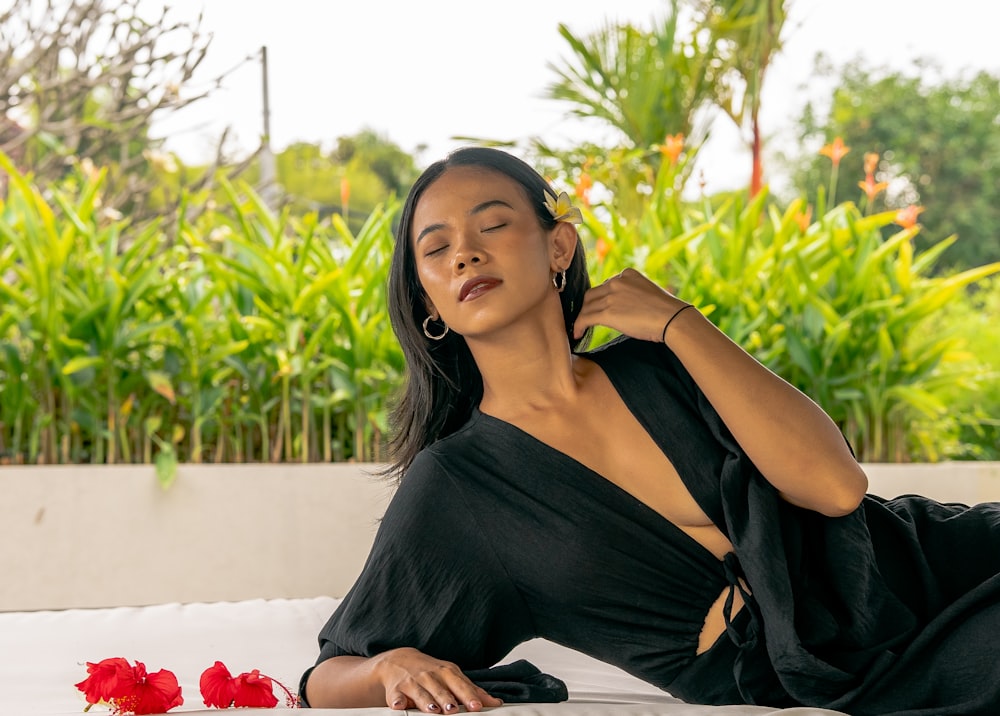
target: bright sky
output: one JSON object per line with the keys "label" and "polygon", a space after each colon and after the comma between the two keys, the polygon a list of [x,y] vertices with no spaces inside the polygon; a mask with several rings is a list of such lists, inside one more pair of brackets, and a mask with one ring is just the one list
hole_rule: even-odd
{"label": "bright sky", "polygon": [[[667,0],[575,0],[568,2],[509,0],[489,4],[465,0],[162,0],[173,9],[175,19],[193,19],[203,9],[203,29],[214,36],[193,86],[202,86],[215,76],[268,46],[272,147],[277,150],[299,140],[331,147],[335,139],[371,127],[410,152],[427,145],[419,160],[425,165],[462,143],[450,139],[457,135],[512,140],[538,136],[556,147],[608,135],[597,125],[566,120],[564,103],[543,99],[544,88],[556,77],[547,64],[570,54],[556,27],[563,21],[577,34],[595,30],[611,19],[647,26],[667,8]],[[763,119],[765,134],[778,135],[800,114],[816,53],[822,51],[839,64],[862,55],[870,62],[908,70],[916,57],[932,57],[944,65],[947,74],[984,69],[1000,75],[1000,57],[995,48],[996,9],[984,0],[791,0],[792,16],[786,27],[786,44],[766,80]],[[208,99],[197,103],[157,129],[169,139],[166,146],[188,161],[204,161],[224,127],[230,125],[235,147],[252,149],[258,144],[263,125],[260,63],[246,62]],[[737,135],[726,120],[717,122],[700,158],[710,190],[744,185],[750,165]]]}

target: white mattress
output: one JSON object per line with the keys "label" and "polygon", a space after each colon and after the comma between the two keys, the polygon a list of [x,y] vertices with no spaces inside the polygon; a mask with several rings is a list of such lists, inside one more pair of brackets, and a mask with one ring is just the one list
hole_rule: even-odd
{"label": "white mattress", "polygon": [[[317,656],[317,633],[337,604],[337,599],[321,597],[308,599],[287,599],[28,612],[0,612],[0,715],[40,714],[59,715],[80,714],[87,703],[74,684],[87,677],[85,663],[116,656],[144,662],[148,670],[170,669],[179,679],[185,703],[169,713],[223,713],[203,706],[197,684],[202,671],[220,659],[234,674],[256,668],[287,685],[294,693],[301,671]],[[839,712],[808,708],[778,710],[765,707],[739,706],[712,707],[687,705],[617,669],[545,641],[537,640],[519,646],[504,662],[525,657],[546,672],[564,679],[569,689],[570,701],[558,704],[510,704],[495,711],[510,716],[732,716],[776,714],[783,716],[834,714]],[[314,709],[310,713],[352,716],[399,714],[386,708]],[[262,712],[288,715],[292,710],[282,709],[241,709],[231,713]],[[90,714],[107,713],[107,708],[93,707]]]}

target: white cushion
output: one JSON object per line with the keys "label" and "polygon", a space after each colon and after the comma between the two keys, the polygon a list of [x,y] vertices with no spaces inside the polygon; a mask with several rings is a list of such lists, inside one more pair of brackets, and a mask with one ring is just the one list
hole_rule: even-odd
{"label": "white cushion", "polygon": [[[295,691],[302,671],[312,663],[318,653],[317,634],[340,600],[328,597],[264,600],[49,611],[0,613],[0,674],[3,680],[0,714],[79,715],[86,704],[82,694],[73,685],[87,677],[85,664],[114,656],[144,663],[149,671],[168,669],[177,676],[186,702],[170,713],[222,713],[204,708],[197,685],[202,671],[219,659],[235,674],[256,668]],[[567,682],[571,700],[561,704],[510,704],[499,711],[506,716],[731,716],[775,714],[775,709],[747,706],[713,707],[687,705],[617,669],[583,655],[540,639],[519,646],[505,661],[524,658]],[[314,709],[311,713],[356,716],[397,713],[385,708],[359,709]],[[781,716],[836,713],[817,709],[786,709]],[[290,709],[259,710],[273,714],[291,714]],[[104,707],[95,706],[90,714],[108,713]]]}

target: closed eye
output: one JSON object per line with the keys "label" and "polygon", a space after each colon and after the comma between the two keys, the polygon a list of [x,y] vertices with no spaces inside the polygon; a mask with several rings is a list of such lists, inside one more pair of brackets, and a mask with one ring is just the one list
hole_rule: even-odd
{"label": "closed eye", "polygon": [[502,223],[485,228],[481,231],[486,232],[491,232],[502,228],[506,226],[506,223]]}

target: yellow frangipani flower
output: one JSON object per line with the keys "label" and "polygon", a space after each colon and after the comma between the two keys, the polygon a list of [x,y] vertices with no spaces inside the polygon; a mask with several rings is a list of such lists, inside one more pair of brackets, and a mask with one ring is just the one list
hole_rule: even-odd
{"label": "yellow frangipani flower", "polygon": [[581,210],[573,205],[567,192],[563,191],[557,197],[546,190],[544,203],[546,207],[552,215],[553,219],[558,222],[562,221],[577,224],[581,224],[583,220]]}

